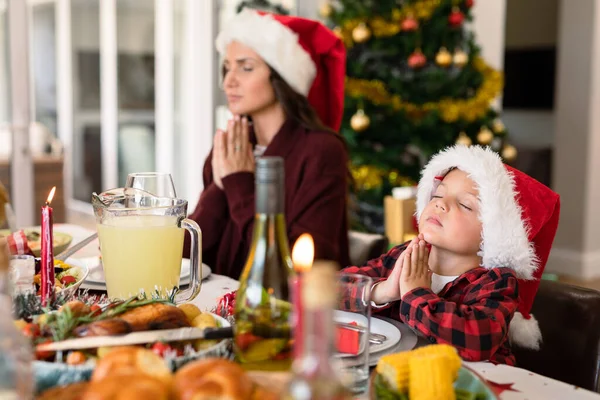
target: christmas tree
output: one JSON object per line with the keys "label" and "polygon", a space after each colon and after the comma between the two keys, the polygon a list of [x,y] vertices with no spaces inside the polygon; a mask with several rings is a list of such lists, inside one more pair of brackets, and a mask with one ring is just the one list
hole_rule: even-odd
{"label": "christmas tree", "polygon": [[347,46],[347,67],[345,112],[341,132],[348,144],[354,181],[353,194],[353,228],[383,233],[383,198],[390,193],[393,187],[415,185],[419,178],[420,170],[432,155],[441,149],[455,143],[488,145],[510,163],[516,156],[516,149],[508,143],[505,128],[491,104],[503,89],[503,75],[489,66],[482,58],[473,34],[466,24],[472,17],[473,0],[331,0],[322,4],[320,12],[328,24]]}

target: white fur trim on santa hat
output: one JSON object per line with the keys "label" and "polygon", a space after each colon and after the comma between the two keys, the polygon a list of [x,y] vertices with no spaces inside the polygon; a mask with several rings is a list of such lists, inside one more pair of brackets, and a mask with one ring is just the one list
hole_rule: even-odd
{"label": "white fur trim on santa hat", "polygon": [[511,345],[515,345],[524,348],[539,350],[542,341],[542,337],[538,322],[532,314],[529,319],[525,319],[520,312],[516,312],[510,324],[509,333],[509,338]]}
{"label": "white fur trim on santa hat", "polygon": [[253,49],[296,91],[306,97],[317,74],[317,68],[310,55],[299,43],[298,36],[293,30],[274,19],[271,15],[261,15],[255,11],[245,8],[231,20],[219,34],[216,40],[216,48],[222,56],[225,52],[227,45],[233,41],[241,43]]}
{"label": "white fur trim on santa hat", "polygon": [[478,187],[480,206],[479,218],[482,223],[482,239],[479,254],[482,258],[482,266],[487,268],[506,267],[513,269],[519,279],[532,279],[532,275],[538,266],[533,244],[529,242],[527,226],[521,217],[521,208],[518,203],[512,175],[505,167],[500,157],[488,147],[456,145],[448,148],[434,156],[423,170],[417,193],[417,218],[419,219],[425,207],[430,201],[439,181],[435,177],[444,176],[450,169],[455,167],[467,173]]}

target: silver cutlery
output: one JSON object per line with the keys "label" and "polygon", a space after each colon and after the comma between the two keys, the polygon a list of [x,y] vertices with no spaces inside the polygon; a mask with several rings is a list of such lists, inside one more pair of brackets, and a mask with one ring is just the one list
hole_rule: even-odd
{"label": "silver cutlery", "polygon": [[54,257],[54,259],[62,261],[64,261],[69,257],[78,251],[97,238],[98,235],[99,234],[95,233],[78,243],[72,246],[58,255]]}

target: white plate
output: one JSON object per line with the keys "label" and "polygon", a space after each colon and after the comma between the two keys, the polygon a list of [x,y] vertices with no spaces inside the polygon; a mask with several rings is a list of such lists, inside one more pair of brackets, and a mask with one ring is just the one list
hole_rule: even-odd
{"label": "white plate", "polygon": [[[380,344],[376,344],[370,343],[369,348],[369,353],[371,354],[381,352],[389,349],[395,346],[401,339],[401,335],[400,330],[389,322],[376,318],[371,318],[370,327],[370,332],[373,333],[382,334],[386,336],[386,340]],[[339,322],[348,323],[355,322],[359,325],[365,326],[366,318],[359,314],[345,311],[335,310],[334,316],[334,320]]]}
{"label": "white plate", "polygon": [[[67,263],[72,262],[77,265],[84,265],[88,267],[89,273],[85,281],[85,285],[91,288],[99,290],[105,289],[105,278],[103,269],[99,261],[99,257],[88,257],[84,258],[70,258],[66,260]],[[180,285],[188,285],[190,277],[190,260],[184,258],[182,262],[180,280]],[[209,266],[205,264],[202,264],[202,280],[206,279],[212,272]]]}

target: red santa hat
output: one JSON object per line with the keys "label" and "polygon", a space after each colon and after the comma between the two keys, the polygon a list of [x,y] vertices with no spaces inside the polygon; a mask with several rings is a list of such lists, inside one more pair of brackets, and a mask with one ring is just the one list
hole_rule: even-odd
{"label": "red santa hat", "polygon": [[216,40],[216,48],[222,56],[225,52],[227,45],[234,40],[253,49],[297,92],[307,97],[323,122],[337,132],[340,128],[343,112],[344,88],[346,53],[343,43],[333,32],[317,21],[296,17],[271,14],[257,11],[246,8],[234,17],[219,34]]}
{"label": "red santa hat", "polygon": [[417,193],[417,219],[419,217],[446,173],[453,168],[457,168],[467,173],[478,187],[480,206],[479,218],[482,223],[482,238],[479,254],[482,258],[482,266],[487,268],[506,267],[513,269],[519,279],[519,301],[518,310],[510,324],[509,335],[511,343],[527,348],[538,349],[542,339],[538,324],[530,311],[547,261],[558,224],[560,206],[559,195],[544,185],[520,171],[504,164],[499,156],[488,147],[456,145],[443,150],[432,158],[423,170]]}

